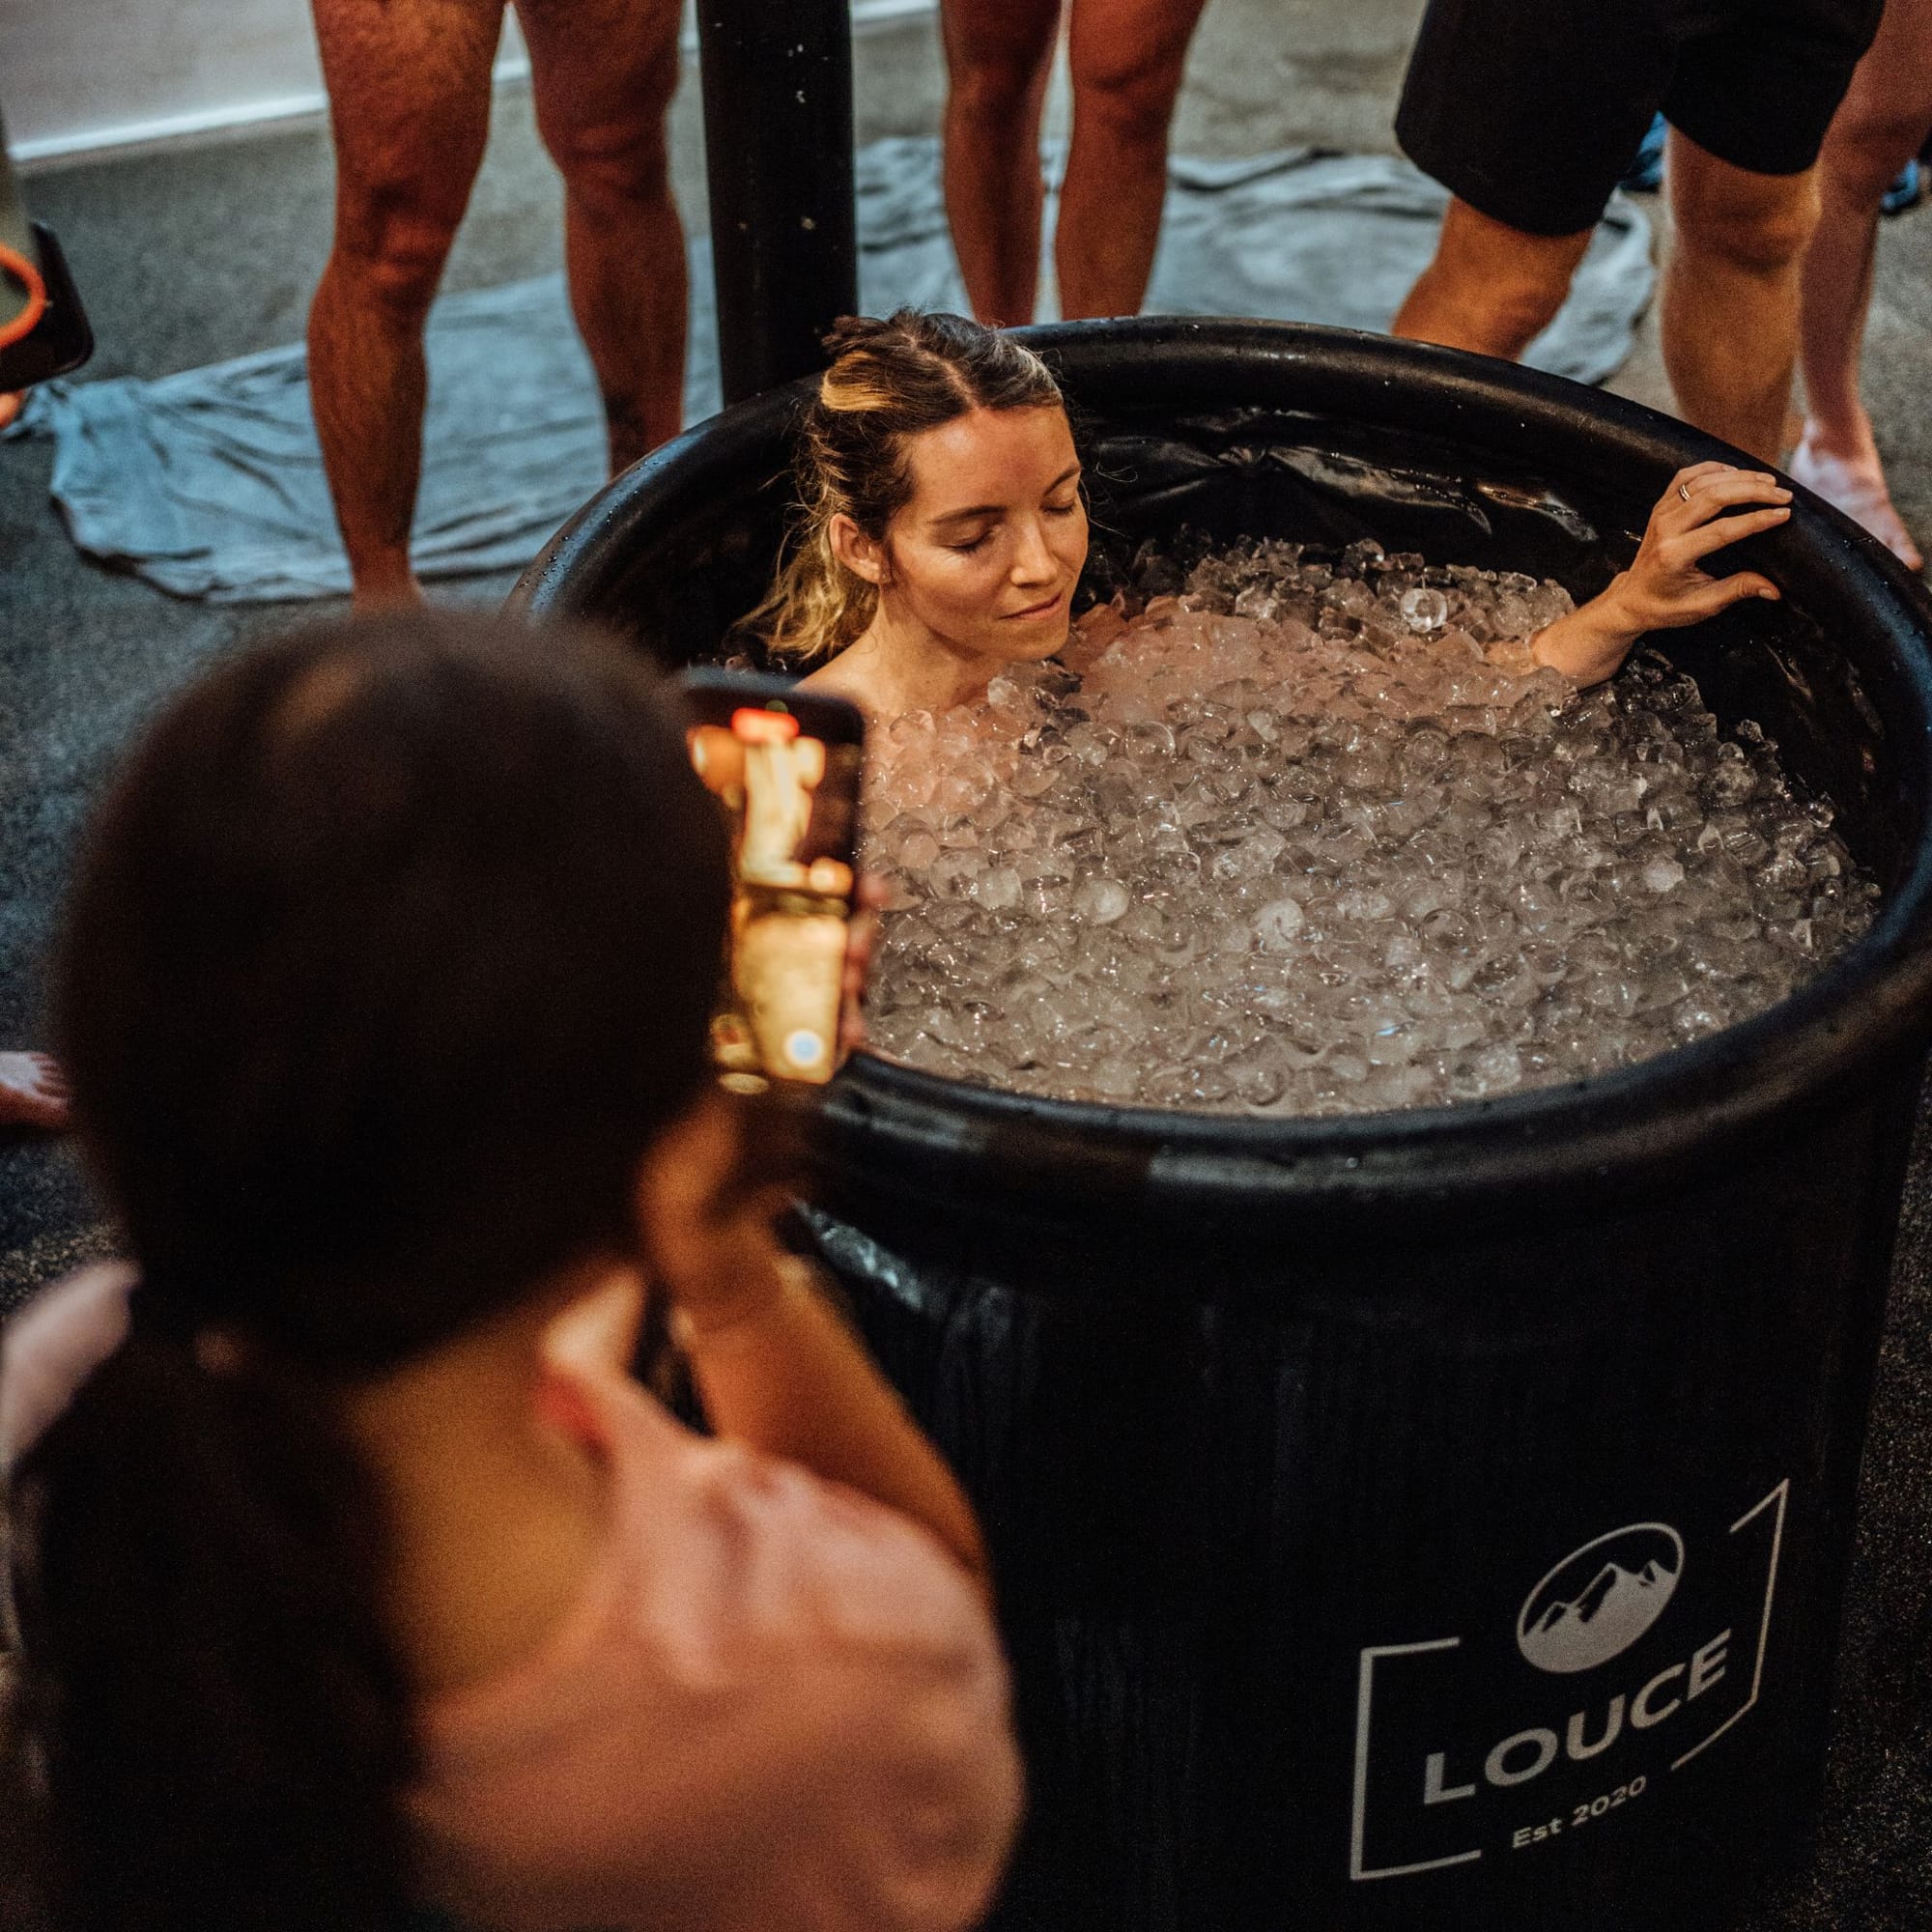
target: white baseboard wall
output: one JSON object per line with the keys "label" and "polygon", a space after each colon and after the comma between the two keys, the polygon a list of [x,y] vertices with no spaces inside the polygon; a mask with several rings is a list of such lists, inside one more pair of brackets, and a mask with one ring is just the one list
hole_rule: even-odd
{"label": "white baseboard wall", "polygon": [[[156,150],[237,137],[267,127],[322,119],[327,104],[318,76],[313,87],[237,101],[232,100],[144,119],[131,119],[29,135],[9,144],[10,157],[22,172],[100,157],[106,154]],[[901,19],[935,13],[938,0],[852,0],[851,11],[854,35],[876,31]],[[492,74],[496,85],[516,84],[528,76],[528,60],[512,22],[507,27],[503,51]],[[695,56],[697,43],[695,22],[688,13],[684,32],[685,51]],[[21,102],[8,98],[1,102],[17,125],[24,118]],[[25,29],[0,26],[0,54],[4,54],[9,35]],[[51,7],[43,17],[58,16]],[[0,58],[0,73],[10,65]]]}

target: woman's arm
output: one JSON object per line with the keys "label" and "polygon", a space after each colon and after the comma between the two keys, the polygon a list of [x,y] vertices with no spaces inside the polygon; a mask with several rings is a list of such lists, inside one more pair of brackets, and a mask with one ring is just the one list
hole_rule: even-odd
{"label": "woman's arm", "polygon": [[789,1199],[783,1188],[747,1184],[755,1161],[756,1114],[719,1095],[705,1100],[659,1144],[640,1178],[640,1217],[653,1282],[672,1298],[675,1327],[714,1431],[853,1489],[915,1520],[935,1536],[987,1595],[991,1594],[984,1548],[972,1509],[954,1477],[816,1285],[815,1269],[782,1249],[772,1225]]}
{"label": "woman's arm", "polygon": [[[1717,580],[1700,569],[1700,560],[1743,537],[1777,526],[1789,517],[1790,493],[1769,475],[1711,461],[1679,471],[1653,511],[1636,558],[1602,594],[1539,633],[1529,645],[1534,665],[1555,667],[1581,686],[1602,682],[1615,672],[1643,633],[1696,623],[1746,598],[1778,599],[1781,593],[1768,578],[1750,571]],[[1769,506],[1735,517],[1720,514],[1733,506],[1755,503]]]}

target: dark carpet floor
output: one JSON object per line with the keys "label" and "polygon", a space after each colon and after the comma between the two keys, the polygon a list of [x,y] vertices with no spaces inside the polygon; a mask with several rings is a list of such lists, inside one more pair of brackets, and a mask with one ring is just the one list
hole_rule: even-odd
{"label": "dark carpet floor", "polygon": [[[38,1037],[45,960],[72,841],[87,806],[130,732],[195,669],[297,612],[182,605],[78,559],[45,498],[51,453],[44,443],[0,444],[0,1045]],[[1932,1925],[1932,1147],[1922,1147],[1913,1169],[1866,1464],[1836,1732],[1820,1849],[1801,1882],[1778,1884],[1749,1920],[1756,1932],[1923,1932]],[[297,339],[326,246],[329,207],[327,149],[319,129],[294,129],[212,148],[43,173],[29,185],[35,212],[60,231],[92,307],[101,349],[92,373],[156,375]],[[1419,0],[1216,0],[1197,51],[1176,136],[1192,153],[1240,153],[1311,139],[1379,146]],[[1886,227],[1870,344],[1869,387],[1903,510],[1932,535],[1932,209]],[[509,281],[558,266],[557,193],[531,128],[526,99],[501,95],[492,148],[446,285],[457,289]],[[59,1147],[19,1141],[0,1146],[0,1311],[106,1240],[69,1153]],[[861,45],[861,136],[931,131],[940,74],[929,23],[918,22]],[[675,168],[685,208],[703,219],[695,91],[687,87],[673,119]],[[1615,388],[1663,402],[1651,334]],[[508,584],[483,579],[453,594],[494,602]]]}

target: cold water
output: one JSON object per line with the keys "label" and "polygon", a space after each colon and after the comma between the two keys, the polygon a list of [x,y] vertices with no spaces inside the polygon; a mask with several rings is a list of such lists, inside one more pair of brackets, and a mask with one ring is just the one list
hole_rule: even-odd
{"label": "cold water", "polygon": [[1877,894],[1833,831],[1832,807],[1794,788],[1764,733],[1748,722],[1725,738],[1690,679],[1650,656],[1592,693],[1531,664],[1526,639],[1571,605],[1561,586],[1351,547],[1335,559],[1270,543],[1207,558],[1182,579],[1161,559],[1146,558],[1140,582],[1180,591],[1122,599],[1083,618],[1061,663],[1014,670],[969,709],[901,719],[875,737],[867,858],[894,886],[868,1014],[874,1049],[934,1072],[1024,1092],[1116,1103],[1316,1115],[1469,1100],[1625,1065],[1701,1037],[1779,1001],[1868,925]]}

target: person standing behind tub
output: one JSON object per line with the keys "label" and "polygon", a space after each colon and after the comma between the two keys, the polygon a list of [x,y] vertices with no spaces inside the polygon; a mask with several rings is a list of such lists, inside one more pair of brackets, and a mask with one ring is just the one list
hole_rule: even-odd
{"label": "person standing behind tub", "polygon": [[[316,429],[359,608],[419,602],[408,550],[419,476],[426,389],[425,322],[483,157],[505,0],[310,0],[330,110],[336,176],[333,244],[308,317],[308,369]],[[671,195],[665,121],[679,76],[679,0],[517,0],[539,132],[563,177],[565,259],[572,308],[603,395],[612,474],[679,431],[688,296],[684,236]]]}
{"label": "person standing behind tub", "polygon": [[1861,361],[1869,305],[1881,198],[1905,164],[1921,150],[1932,128],[1932,0],[1889,0],[1878,38],[1861,65],[1826,138],[1819,170],[1824,217],[1808,250],[1804,270],[1802,359],[1807,412],[1801,440],[1788,464],[1793,475],[1869,529],[1913,570],[1923,568],[1923,555],[1891,501],[1873,427],[1861,395]]}
{"label": "person standing behind tub", "polygon": [[942,0],[942,30],[950,83],[944,117],[945,203],[971,307],[981,321],[1017,327],[1034,319],[1044,195],[1038,137],[1046,85],[1064,14],[1066,17],[1074,114],[1054,245],[1060,314],[1066,319],[1135,314],[1145,296],[1158,242],[1165,192],[1169,128],[1191,40],[1207,0]]}
{"label": "person standing behind tub", "polygon": [[1666,176],[1674,231],[1662,284],[1662,347],[1681,417],[1769,463],[1780,456],[1797,342],[1800,267],[1818,217],[1817,156],[1829,124],[1878,27],[1883,0],[1430,0],[1406,75],[1395,129],[1406,153],[1452,193],[1435,255],[1393,322],[1394,334],[1515,360],[1556,316],[1610,193],[1658,110],[1668,120]]}

